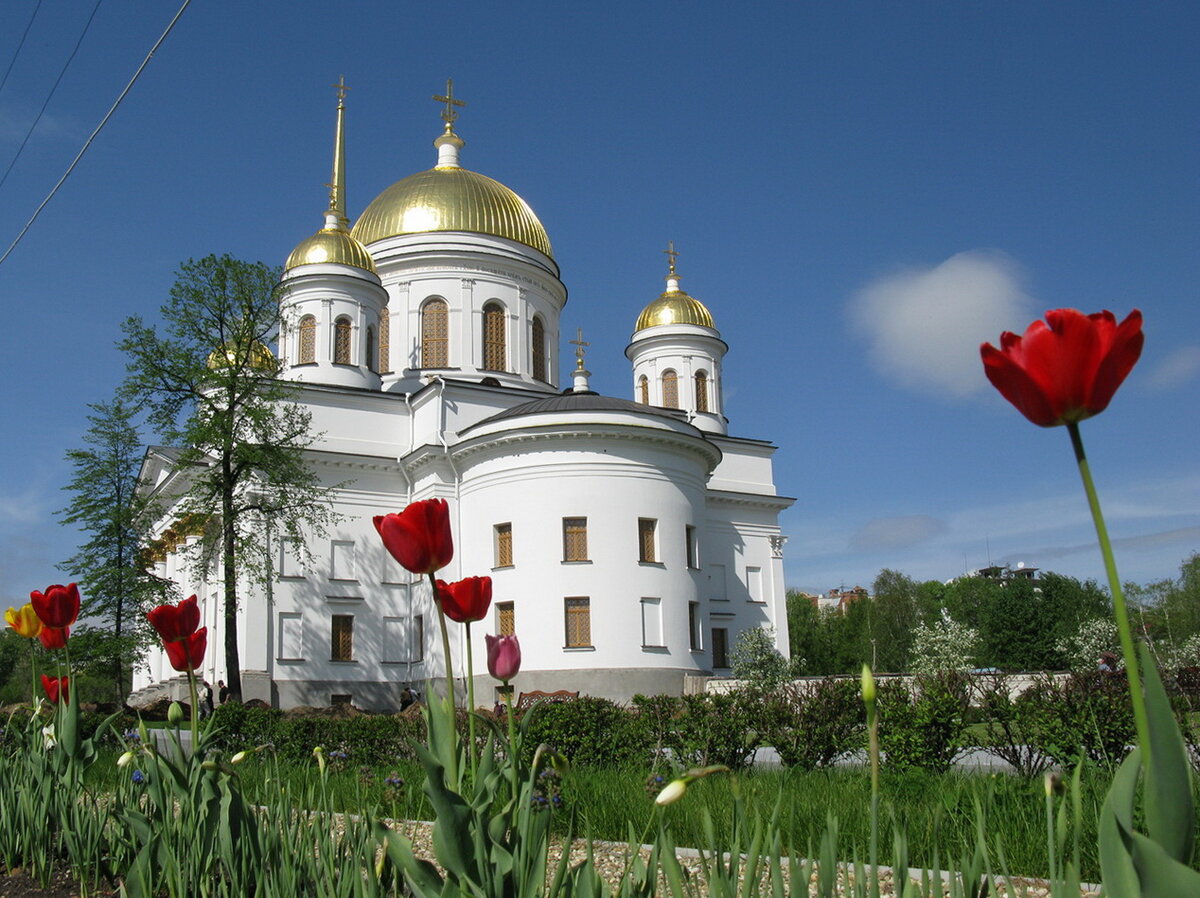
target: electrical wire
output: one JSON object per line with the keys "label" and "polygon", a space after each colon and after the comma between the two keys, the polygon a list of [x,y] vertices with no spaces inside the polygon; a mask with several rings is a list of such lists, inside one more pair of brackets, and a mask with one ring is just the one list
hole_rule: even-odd
{"label": "electrical wire", "polygon": [[192,0],[185,0],[162,34],[150,50],[128,83],[72,161],[65,172],[33,214],[12,243],[0,257],[0,265],[2,265],[32,226],[40,214],[72,172],[94,140],[109,120],[149,63],[155,53],[168,36]]}
{"label": "electrical wire", "polygon": [[3,77],[0,81],[0,91],[2,91],[20,54],[33,23],[39,11],[42,4],[42,0],[38,0],[17,46],[13,56]]}
{"label": "electrical wire", "polygon": [[0,179],[0,189],[2,187],[25,148],[30,138],[44,114],[71,63],[75,57],[85,37],[91,26],[103,0],[97,1],[73,49],[66,60],[37,115],[29,127],[17,150]]}

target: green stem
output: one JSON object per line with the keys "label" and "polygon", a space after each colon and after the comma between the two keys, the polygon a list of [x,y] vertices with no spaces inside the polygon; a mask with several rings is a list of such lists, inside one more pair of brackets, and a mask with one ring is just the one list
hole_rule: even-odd
{"label": "green stem", "polygon": [[477,770],[475,714],[475,698],[473,668],[473,658],[471,628],[471,621],[466,621],[467,671],[467,686],[468,696],[467,707],[469,740],[468,753],[472,782],[475,781]]}
{"label": "green stem", "polygon": [[1077,422],[1069,422],[1067,426],[1094,522],[1112,596],[1114,612],[1125,664],[1139,746],[1142,751],[1142,762],[1144,769],[1149,769],[1151,748],[1149,738],[1149,729],[1136,652],[1126,604],[1116,566],[1111,544],[1084,450]]}
{"label": "green stem", "polygon": [[504,691],[508,732],[508,759],[511,779],[514,808],[516,808],[519,797],[518,770],[518,763],[516,739],[515,717],[512,698],[513,692],[508,681],[504,681]]}
{"label": "green stem", "polygon": [[436,579],[433,573],[428,574],[431,587],[433,600],[438,612],[439,625],[442,639],[448,694],[452,709],[456,708],[452,659],[445,616],[442,607],[439,597]]}
{"label": "green stem", "polygon": [[192,738],[192,754],[195,755],[198,747],[198,693],[194,671],[189,660],[187,674],[189,684],[190,704],[190,727]]}

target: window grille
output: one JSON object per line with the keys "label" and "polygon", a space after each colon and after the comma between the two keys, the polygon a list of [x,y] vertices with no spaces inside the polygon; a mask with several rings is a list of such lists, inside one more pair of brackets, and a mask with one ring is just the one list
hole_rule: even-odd
{"label": "window grille", "polygon": [[306,315],[300,321],[298,331],[299,346],[298,359],[298,364],[310,364],[316,362],[316,318],[311,315]]}
{"label": "window grille", "polygon": [[590,620],[590,599],[586,597],[573,597],[565,599],[565,623],[566,647],[591,647]]}
{"label": "window grille", "polygon": [[545,329],[541,318],[534,316],[532,323],[531,330],[532,376],[539,381],[548,382],[546,367]]}
{"label": "window grille", "polygon": [[421,355],[423,368],[448,368],[448,306],[444,300],[435,299],[426,303],[422,310],[421,323]]}
{"label": "window grille", "polygon": [[669,408],[679,408],[678,387],[678,381],[676,372],[672,370],[667,370],[662,376],[663,406]]}
{"label": "window grille", "polygon": [[351,323],[348,317],[342,316],[335,321],[334,330],[334,363],[346,365],[351,364]]}
{"label": "window grille", "polygon": [[701,412],[709,412],[708,391],[708,379],[705,372],[701,371],[695,374],[694,379],[696,399],[696,411]]}
{"label": "window grille", "polygon": [[500,602],[496,604],[497,616],[497,627],[498,635],[515,635],[515,615],[514,602]]}
{"label": "window grille", "polygon": [[638,518],[639,542],[639,561],[652,563],[656,561],[655,546],[655,539],[656,521],[652,519]]}
{"label": "window grille", "polygon": [[379,363],[380,373],[391,373],[390,358],[390,319],[389,310],[385,308],[381,311],[379,334]]}
{"label": "window grille", "polygon": [[483,366],[485,370],[506,371],[505,317],[503,308],[497,304],[490,303],[484,306],[483,315],[484,319],[483,340]]}
{"label": "window grille", "polygon": [[512,534],[512,523],[495,524],[495,567],[513,567]]}
{"label": "window grille", "polygon": [[587,518],[563,518],[563,525],[563,560],[568,562],[588,560],[587,547]]}
{"label": "window grille", "polygon": [[353,623],[354,619],[352,615],[333,615],[331,631],[331,651],[330,660],[335,661],[353,661]]}
{"label": "window grille", "polygon": [[366,332],[365,363],[369,371],[376,372],[375,355],[375,346],[376,348],[374,328],[368,327]]}
{"label": "window grille", "polygon": [[647,376],[642,375],[639,380],[638,384],[639,394],[639,400],[642,404],[649,405],[650,401],[649,396],[649,384]]}

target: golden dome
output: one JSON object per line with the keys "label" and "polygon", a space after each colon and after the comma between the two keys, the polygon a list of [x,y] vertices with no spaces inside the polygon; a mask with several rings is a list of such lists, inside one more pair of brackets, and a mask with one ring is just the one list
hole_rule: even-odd
{"label": "golden dome", "polygon": [[328,263],[342,264],[373,273],[377,273],[372,258],[363,245],[343,229],[326,227],[299,244],[288,257],[284,270],[290,270],[301,265]]}
{"label": "golden dome", "polygon": [[352,236],[365,246],[391,236],[440,231],[458,231],[485,234],[504,238],[531,247],[553,259],[552,248],[546,231],[529,205],[509,188],[486,176],[455,166],[440,165],[436,168],[414,174],[395,183],[381,193],[365,210],[354,226]]}
{"label": "golden dome", "polygon": [[[221,367],[232,367],[238,364],[240,354],[238,345],[236,340],[231,340],[212,352],[207,358],[207,366],[211,371]],[[275,357],[268,347],[258,340],[254,340],[251,345],[247,362],[251,369],[274,372],[276,365]]]}
{"label": "golden dome", "polygon": [[715,328],[714,321],[710,312],[703,304],[686,293],[676,289],[665,292],[643,310],[637,320],[635,331],[640,331],[658,325],[687,324]]}

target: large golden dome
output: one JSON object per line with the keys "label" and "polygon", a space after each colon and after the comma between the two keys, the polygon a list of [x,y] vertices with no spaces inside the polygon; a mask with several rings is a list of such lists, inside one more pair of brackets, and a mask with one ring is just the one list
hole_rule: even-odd
{"label": "large golden dome", "polygon": [[676,289],[665,292],[647,306],[636,320],[635,332],[658,325],[687,324],[715,328],[713,317],[707,308],[700,302],[681,290]]}
{"label": "large golden dome", "polygon": [[304,264],[336,263],[362,269],[372,273],[376,273],[374,262],[364,246],[347,232],[338,228],[326,227],[299,244],[288,257],[285,269],[290,270]]}
{"label": "large golden dome", "polygon": [[529,246],[553,259],[552,248],[546,231],[529,205],[509,188],[486,176],[455,166],[440,166],[404,178],[383,191],[365,210],[352,229],[351,235],[364,246],[392,236],[439,231],[460,231],[498,236]]}

